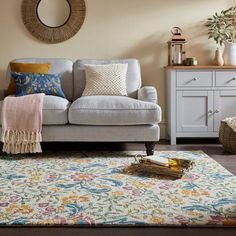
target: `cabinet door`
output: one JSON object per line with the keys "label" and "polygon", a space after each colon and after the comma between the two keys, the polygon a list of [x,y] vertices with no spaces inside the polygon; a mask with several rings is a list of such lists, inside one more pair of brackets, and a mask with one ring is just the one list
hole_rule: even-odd
{"label": "cabinet door", "polygon": [[213,91],[177,91],[177,132],[213,132]]}
{"label": "cabinet door", "polygon": [[219,131],[220,121],[225,118],[228,117],[236,116],[236,90],[226,90],[224,91],[215,91],[214,98],[214,131],[218,132]]}

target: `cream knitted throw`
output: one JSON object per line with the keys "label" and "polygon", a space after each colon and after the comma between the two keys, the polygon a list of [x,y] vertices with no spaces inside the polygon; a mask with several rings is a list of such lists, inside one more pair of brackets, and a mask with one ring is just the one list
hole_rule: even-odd
{"label": "cream knitted throw", "polygon": [[42,140],[41,132],[42,128],[42,115],[43,99],[45,94],[41,93],[37,94],[28,95],[20,97],[8,96],[4,99],[2,111],[2,133],[3,151],[9,154],[28,153],[33,153],[42,152],[40,143]]}
{"label": "cream knitted throw", "polygon": [[228,126],[234,130],[235,133],[236,131],[236,117],[228,117],[230,118],[225,118],[223,121],[227,123]]}

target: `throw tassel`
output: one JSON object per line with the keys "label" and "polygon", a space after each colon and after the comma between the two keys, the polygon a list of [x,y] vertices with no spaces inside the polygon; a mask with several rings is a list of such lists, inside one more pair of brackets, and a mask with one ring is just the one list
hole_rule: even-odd
{"label": "throw tassel", "polygon": [[41,132],[34,132],[18,131],[6,130],[8,131],[3,131],[2,136],[3,148],[3,152],[5,152],[8,154],[31,153],[35,153],[42,152],[42,151],[40,143],[42,140]]}

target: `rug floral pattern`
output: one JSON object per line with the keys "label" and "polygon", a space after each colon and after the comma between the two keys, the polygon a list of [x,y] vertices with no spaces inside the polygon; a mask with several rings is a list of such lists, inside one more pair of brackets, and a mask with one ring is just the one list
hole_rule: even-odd
{"label": "rug floral pattern", "polygon": [[154,176],[129,174],[126,170],[134,160],[135,153],[108,152],[98,153],[94,152],[88,153],[59,153],[44,155],[17,157],[1,156],[0,161],[0,225],[101,225],[105,226],[112,225],[145,225],[158,226],[171,225],[176,226],[185,225],[189,226],[208,225],[236,225],[236,177],[201,151],[187,152],[164,151],[159,154],[164,157],[176,157],[194,160],[194,165],[192,170],[180,179],[176,180]]}

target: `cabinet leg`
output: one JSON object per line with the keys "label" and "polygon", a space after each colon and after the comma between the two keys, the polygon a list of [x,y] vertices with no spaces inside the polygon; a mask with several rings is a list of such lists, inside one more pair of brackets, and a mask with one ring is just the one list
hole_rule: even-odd
{"label": "cabinet leg", "polygon": [[[176,134],[175,130],[174,132],[175,127],[174,127],[172,128],[171,128],[170,132],[168,134],[168,138],[170,142],[171,145],[176,145],[177,140],[175,139],[177,139]],[[170,121],[173,122],[175,121]]]}
{"label": "cabinet leg", "polygon": [[176,145],[176,137],[175,136],[171,136],[170,141],[171,146],[172,145]]}
{"label": "cabinet leg", "polygon": [[147,155],[153,155],[154,154],[155,146],[156,142],[145,142],[146,151]]}

